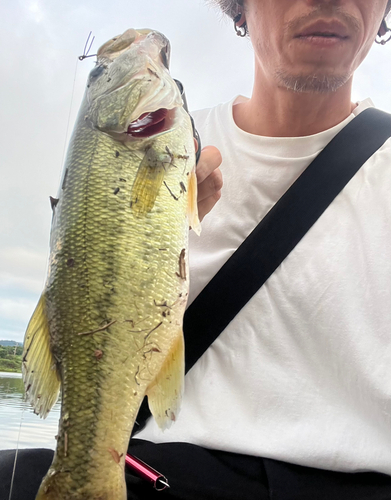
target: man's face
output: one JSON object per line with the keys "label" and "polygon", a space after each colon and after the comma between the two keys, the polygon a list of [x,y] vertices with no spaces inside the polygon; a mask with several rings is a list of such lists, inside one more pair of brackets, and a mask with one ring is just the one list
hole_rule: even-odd
{"label": "man's face", "polygon": [[321,92],[334,91],[346,83],[364,59],[372,45],[384,16],[387,0],[245,0],[245,16],[258,64],[266,77],[273,80],[279,86],[299,91]]}

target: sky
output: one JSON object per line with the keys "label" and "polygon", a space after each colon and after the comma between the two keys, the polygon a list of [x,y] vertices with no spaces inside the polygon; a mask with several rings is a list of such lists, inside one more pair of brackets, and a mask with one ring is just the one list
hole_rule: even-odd
{"label": "sky", "polygon": [[[27,324],[42,291],[46,277],[51,217],[49,196],[56,196],[62,168],[65,148],[83,95],[88,74],[94,65],[94,58],[78,61],[90,31],[96,36],[91,53],[108,40],[130,28],[151,28],[163,32],[171,41],[171,75],[184,83],[189,107],[195,109],[209,107],[230,99],[237,94],[251,96],[253,72],[253,56],[250,42],[235,35],[231,21],[202,0],[3,0],[0,4],[0,153],[0,339],[22,341]],[[354,102],[370,97],[378,108],[391,112],[391,41],[388,47],[374,46],[369,56],[356,73],[353,94]]]}

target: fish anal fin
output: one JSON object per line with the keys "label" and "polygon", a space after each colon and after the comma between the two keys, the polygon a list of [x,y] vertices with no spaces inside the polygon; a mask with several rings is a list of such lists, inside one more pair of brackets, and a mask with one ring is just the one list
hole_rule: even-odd
{"label": "fish anal fin", "polygon": [[148,404],[152,414],[159,427],[163,430],[169,428],[176,419],[179,413],[184,384],[184,344],[182,331],[180,331],[180,335],[178,335],[158,375],[146,392],[148,399]]}
{"label": "fish anal fin", "polygon": [[143,159],[140,164],[132,189],[131,196],[131,208],[136,215],[144,215],[152,210],[162,184],[167,169],[172,162],[172,158],[166,153],[158,153],[151,147],[146,152]]}
{"label": "fish anal fin", "polygon": [[22,371],[26,395],[34,409],[35,413],[45,418],[57,400],[60,388],[60,380],[55,361],[50,348],[50,336],[45,304],[45,295],[42,294],[28,325],[25,336],[23,354]]}
{"label": "fish anal fin", "polygon": [[188,189],[188,213],[189,225],[196,234],[200,236],[201,230],[201,224],[198,216],[197,193],[197,180],[195,170],[194,168],[190,174]]}

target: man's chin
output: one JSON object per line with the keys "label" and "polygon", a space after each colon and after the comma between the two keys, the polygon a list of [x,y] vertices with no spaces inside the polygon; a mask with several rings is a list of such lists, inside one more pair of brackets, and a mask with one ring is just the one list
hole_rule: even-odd
{"label": "man's chin", "polygon": [[295,92],[306,93],[328,93],[335,92],[347,83],[350,77],[347,75],[324,75],[320,74],[300,75],[294,75],[286,73],[283,71],[278,71],[276,75],[279,86]]}

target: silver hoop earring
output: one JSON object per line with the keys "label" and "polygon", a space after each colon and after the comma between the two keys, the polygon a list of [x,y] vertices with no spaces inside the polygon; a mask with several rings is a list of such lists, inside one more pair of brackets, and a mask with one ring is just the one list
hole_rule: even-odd
{"label": "silver hoop earring", "polygon": [[246,36],[247,32],[247,28],[246,23],[243,23],[242,26],[238,27],[237,24],[237,22],[241,19],[242,15],[240,12],[234,19],[234,28],[237,35],[237,36],[244,37]]}
{"label": "silver hoop earring", "polygon": [[375,41],[377,44],[384,45],[390,41],[391,39],[391,28],[388,27],[386,21],[383,19],[380,29],[376,38]]}

